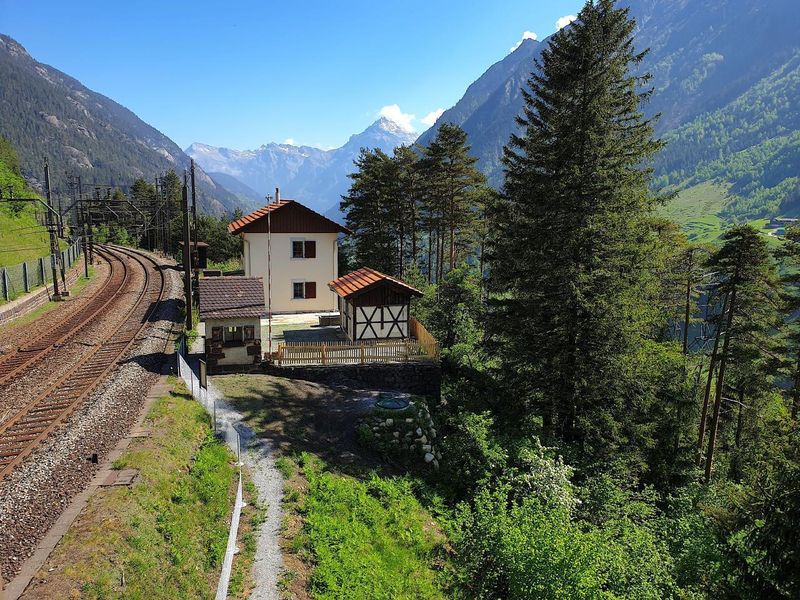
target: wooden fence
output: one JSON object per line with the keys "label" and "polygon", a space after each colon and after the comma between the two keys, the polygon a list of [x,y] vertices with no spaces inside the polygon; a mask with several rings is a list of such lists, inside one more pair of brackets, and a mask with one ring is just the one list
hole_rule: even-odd
{"label": "wooden fence", "polygon": [[347,341],[321,342],[289,342],[279,344],[275,359],[278,366],[287,366],[311,364],[323,365],[346,364],[361,364],[383,362],[435,361],[439,359],[439,348],[437,343],[426,343],[416,340],[408,339],[406,340],[385,340],[354,342]]}

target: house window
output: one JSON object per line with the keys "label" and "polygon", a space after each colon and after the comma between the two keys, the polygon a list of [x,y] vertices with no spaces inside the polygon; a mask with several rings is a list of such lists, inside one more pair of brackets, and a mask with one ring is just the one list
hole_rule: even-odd
{"label": "house window", "polygon": [[220,343],[223,339],[223,328],[221,327],[212,327],[212,340],[215,341],[220,341]]}
{"label": "house window", "polygon": [[293,289],[293,299],[311,299],[316,298],[316,282],[295,281],[292,285]]}
{"label": "house window", "polygon": [[255,330],[254,326],[246,326],[242,329],[244,329],[244,340],[247,341],[251,341],[255,339]]}
{"label": "house window", "polygon": [[292,258],[296,259],[301,258],[309,259],[312,258],[316,258],[316,241],[312,240],[292,240]]}
{"label": "house window", "polygon": [[238,326],[234,327],[225,327],[225,336],[224,340],[225,344],[235,345],[243,343],[243,335],[244,337],[243,327]]}

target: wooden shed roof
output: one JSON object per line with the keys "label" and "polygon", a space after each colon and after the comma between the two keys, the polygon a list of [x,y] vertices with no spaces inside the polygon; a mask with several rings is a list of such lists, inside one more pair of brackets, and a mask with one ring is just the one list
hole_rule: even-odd
{"label": "wooden shed roof", "polygon": [[362,268],[329,282],[328,287],[335,293],[344,298],[350,298],[360,294],[379,285],[390,285],[409,295],[422,296],[422,292],[400,280],[377,271],[368,267],[362,267]]}
{"label": "wooden shed roof", "polygon": [[199,306],[200,320],[238,318],[259,318],[267,316],[262,277],[229,276],[203,278],[199,280]]}
{"label": "wooden shed roof", "polygon": [[272,233],[352,233],[349,229],[322,215],[294,200],[285,199],[267,205],[230,223],[227,230],[232,234],[248,232],[267,232],[267,216],[270,215]]}

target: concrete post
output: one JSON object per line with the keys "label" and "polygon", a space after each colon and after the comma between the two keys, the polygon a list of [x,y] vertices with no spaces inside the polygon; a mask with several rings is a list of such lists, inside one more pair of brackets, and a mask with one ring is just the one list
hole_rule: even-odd
{"label": "concrete post", "polygon": [[30,290],[29,278],[28,271],[27,262],[23,262],[23,276],[24,290],[27,294]]}
{"label": "concrete post", "polygon": [[7,272],[4,267],[2,270],[2,279],[3,297],[7,303],[10,299],[9,287],[8,283]]}

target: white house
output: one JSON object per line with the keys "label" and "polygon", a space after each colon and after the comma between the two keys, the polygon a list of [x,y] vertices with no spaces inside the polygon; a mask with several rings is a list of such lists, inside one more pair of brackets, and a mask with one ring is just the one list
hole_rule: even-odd
{"label": "white house", "polygon": [[350,233],[348,229],[293,200],[278,200],[231,223],[228,227],[229,233],[242,235],[243,241],[243,262],[246,276],[263,278],[265,299],[268,304],[271,290],[272,313],[324,312],[337,310],[336,296],[325,284],[338,276],[338,255],[337,238],[340,233]]}
{"label": "white house", "polygon": [[338,296],[338,300],[342,329],[351,341],[390,339],[405,339],[409,337],[410,305],[412,298],[422,296],[422,292],[400,280],[367,267],[355,271],[329,282],[328,287]]}

